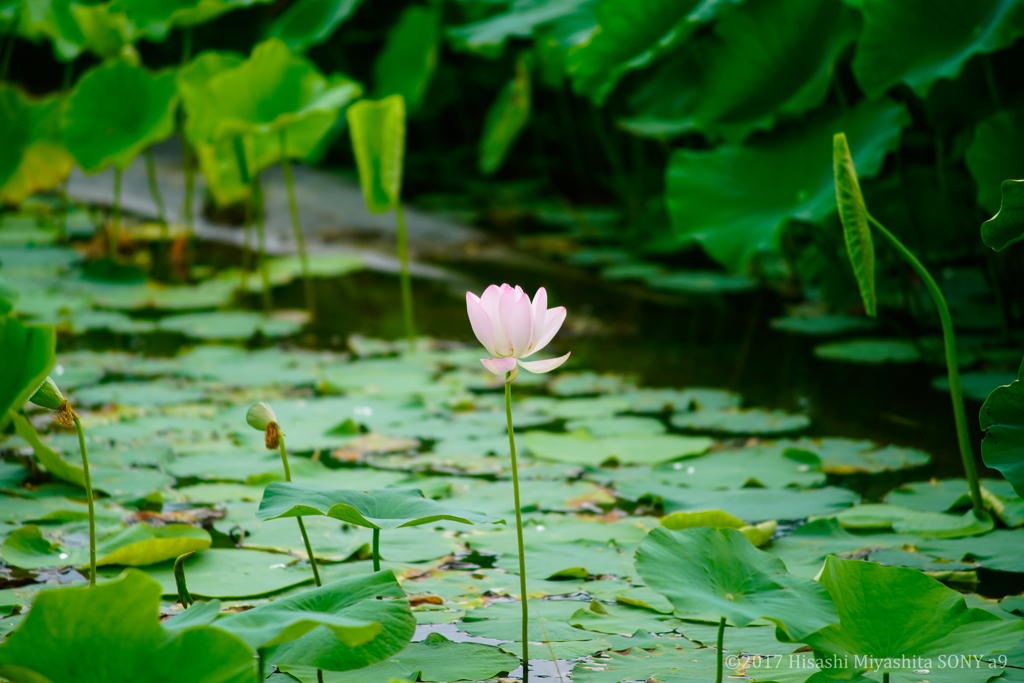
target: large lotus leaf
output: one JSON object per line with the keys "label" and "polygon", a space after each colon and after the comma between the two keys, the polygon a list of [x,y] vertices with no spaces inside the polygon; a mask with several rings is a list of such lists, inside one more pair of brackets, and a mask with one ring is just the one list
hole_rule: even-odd
{"label": "large lotus leaf", "polygon": [[152,40],[163,41],[173,26],[188,27],[208,22],[226,12],[239,8],[270,2],[272,0],[114,0],[110,3],[112,11],[123,12],[137,30]]}
{"label": "large lotus leaf", "polygon": [[[430,633],[424,641],[413,643],[399,653],[377,664],[339,675],[325,674],[323,680],[327,683],[376,683],[393,680],[428,681],[472,681],[489,679],[507,674],[518,666],[518,659],[492,646],[475,643],[453,642],[440,633]],[[292,667],[282,668],[304,683],[313,683],[318,680],[315,670]]]}
{"label": "large lotus leaf", "polygon": [[515,75],[502,89],[488,110],[479,144],[479,156],[478,165],[481,172],[486,175],[494,174],[503,164],[528,121],[531,113],[532,101],[528,54],[524,54],[516,62]]}
{"label": "large lotus leaf", "polygon": [[964,538],[924,540],[913,543],[921,553],[944,560],[961,561],[970,561],[987,568],[998,571],[1019,573],[1024,563],[1024,530],[997,530],[983,535]]}
{"label": "large lotus leaf", "polygon": [[11,315],[0,317],[0,358],[4,359],[0,367],[0,427],[7,423],[9,410],[19,410],[46,378],[55,362],[55,349],[56,337],[54,329],[48,326],[25,324],[20,322]]}
{"label": "large lotus leaf", "polygon": [[676,648],[670,643],[649,648],[633,647],[626,653],[612,652],[599,659],[585,660],[577,666],[573,679],[594,683],[618,683],[626,681],[638,681],[655,680],[661,683],[714,683],[719,656],[713,648],[696,649]]}
{"label": "large lotus leaf", "polygon": [[996,388],[985,401],[980,412],[980,420],[984,435],[981,447],[982,457],[986,465],[1000,471],[1013,487],[1019,496],[1024,497],[1024,380],[1024,364],[1023,362],[1017,379],[1008,385]]}
{"label": "large lotus leaf", "polygon": [[[570,626],[568,621],[581,605],[578,601],[535,601],[529,605],[528,633],[530,641],[573,642],[600,639],[602,634]],[[522,626],[521,602],[497,602],[485,607],[468,610],[460,629],[475,636],[505,640],[512,638],[521,642]]]}
{"label": "large lotus leaf", "polygon": [[606,605],[594,600],[588,607],[576,610],[567,621],[573,626],[605,634],[631,635],[641,629],[649,633],[671,633],[684,624],[680,620],[672,616],[647,609],[628,605]]}
{"label": "large lotus leaf", "polygon": [[740,0],[733,0],[706,2],[702,0],[645,0],[638,2],[631,0],[604,0],[597,8],[598,27],[587,42],[570,49],[566,66],[576,92],[589,95],[597,105],[602,104],[619,81],[631,70],[643,68],[651,64],[660,56],[688,39],[697,27],[714,19],[722,5],[734,4]]}
{"label": "large lotus leaf", "polygon": [[[998,213],[1001,203],[1000,186],[1007,178],[1024,178],[1024,163],[1021,158],[1024,147],[1024,110],[1006,110],[997,113],[976,125],[973,138],[964,155],[965,161],[976,183],[978,203],[990,214]],[[996,244],[985,239],[983,227],[983,238],[988,246],[997,248]],[[1012,202],[1008,208],[1013,209]]]}
{"label": "large lotus leaf", "polygon": [[[267,659],[280,667],[291,666],[311,666],[327,671],[347,671],[363,668],[393,656],[407,646],[416,628],[416,620],[410,610],[408,601],[404,599],[404,592],[398,585],[390,571],[386,571],[359,577],[350,584],[350,594],[337,603],[344,606],[344,616],[378,623],[383,630],[371,640],[355,647],[339,647],[337,636],[326,626],[318,627],[300,638],[277,646],[268,652]],[[374,600],[374,596],[403,599]]]}
{"label": "large lotus leaf", "polygon": [[23,3],[18,25],[19,33],[31,40],[45,39],[51,41],[55,56],[62,62],[71,62],[85,50],[89,50],[102,57],[109,58],[121,54],[132,59],[138,58],[131,44],[134,28],[122,12],[112,9],[107,3],[79,2],[75,0],[27,0]]}
{"label": "large lotus leaf", "polygon": [[651,464],[700,455],[708,450],[714,443],[711,439],[704,437],[687,437],[675,435],[653,434],[594,438],[585,433],[556,434],[543,431],[530,431],[520,439],[521,446],[537,457],[548,460],[596,467],[609,461],[622,464]]}
{"label": "large lotus leaf", "polygon": [[830,0],[749,0],[714,24],[715,40],[702,56],[706,65],[701,71],[701,87],[689,115],[697,127],[708,132],[719,132],[731,139],[740,139],[756,128],[770,128],[779,117],[799,115],[820,105],[828,93],[839,56],[855,39],[859,26],[855,13],[844,5]]}
{"label": "large lotus leaf", "polygon": [[404,99],[408,112],[412,113],[419,109],[436,69],[440,47],[441,14],[439,6],[424,7],[415,5],[409,7],[402,13],[394,27],[389,31],[385,46],[374,64],[374,98],[380,98],[399,93]]}
{"label": "large lotus leaf", "polygon": [[999,252],[1008,246],[1024,239],[1024,180],[1004,180],[1001,185],[1002,200],[997,214],[989,220],[982,224],[981,234],[983,242],[989,247]]}
{"label": "large lotus leaf", "polygon": [[254,650],[296,640],[321,625],[332,632],[338,640],[338,647],[353,648],[365,645],[381,635],[383,628],[374,615],[379,612],[386,619],[405,616],[410,611],[405,600],[376,600],[377,597],[406,597],[391,570],[344,579],[294,595],[280,598],[252,609],[222,618],[215,622],[217,627],[235,634]]}
{"label": "large lotus leaf", "polygon": [[986,610],[968,609],[962,595],[915,569],[883,567],[871,562],[828,557],[819,580],[832,598],[839,616],[839,625],[831,625],[799,641],[810,644],[819,658],[830,659],[826,668],[838,674],[858,672],[866,667],[855,658],[871,658],[875,672],[895,671],[920,668],[913,659],[955,655],[984,655],[1009,648],[1016,644],[1024,633],[1024,620],[1006,621]]}
{"label": "large lotus leaf", "polygon": [[276,482],[267,486],[256,517],[261,520],[312,515],[323,515],[361,526],[377,529],[394,529],[400,527],[415,526],[445,520],[466,524],[504,523],[504,520],[466,510],[451,507],[423,496],[418,489],[392,488],[372,489],[365,491],[343,489],[329,490],[283,482]]}
{"label": "large lotus leaf", "polygon": [[296,52],[302,52],[329,39],[340,24],[350,17],[363,0],[299,0],[293,3],[268,26],[267,36],[279,38],[291,49]]}
{"label": "large lotus leaf", "polygon": [[235,636],[211,627],[201,626],[175,631],[166,628],[159,623],[161,587],[139,570],[128,570],[115,580],[95,587],[75,587],[47,590],[35,599],[30,613],[0,648],[0,674],[16,683],[70,682],[85,683],[112,683],[116,681],[142,681],[164,683],[186,680],[198,683],[251,683],[257,673],[254,653]]}
{"label": "large lotus leaf", "polygon": [[[698,459],[659,466],[652,471],[639,469],[635,472],[609,470],[608,474],[613,476],[613,482],[639,478],[695,488],[708,489],[736,489],[748,487],[784,488],[789,487],[807,487],[825,483],[825,475],[816,466],[787,457],[781,449],[762,444],[739,449],[715,451]],[[592,478],[602,480],[600,473]]]}
{"label": "large lotus leaf", "polygon": [[971,509],[961,516],[936,512],[919,511],[888,504],[866,504],[853,507],[834,514],[835,518],[844,528],[862,530],[891,530],[901,534],[907,534],[927,538],[954,538],[977,535],[992,530],[994,521],[986,514],[982,520]]}
{"label": "large lotus leaf", "polygon": [[[272,38],[256,46],[250,58],[237,67],[212,76],[204,90],[210,99],[206,102],[204,116],[216,118],[212,138],[216,142],[252,135],[278,135],[282,130],[289,134],[287,156],[300,158],[308,155],[319,140],[334,124],[341,109],[360,94],[360,87],[355,82],[339,76],[325,79],[308,60],[294,54],[280,39]],[[298,129],[293,142],[293,127]]]}
{"label": "large lotus leaf", "polygon": [[920,542],[920,539],[889,533],[883,534],[851,533],[842,528],[835,519],[820,519],[801,526],[792,534],[775,539],[768,551],[782,559],[791,573],[806,578],[814,578],[820,570],[826,558],[830,555],[863,557],[868,551],[889,548],[901,548],[905,545]]}
{"label": "large lotus leaf", "polygon": [[805,415],[793,414],[783,411],[752,408],[750,409],[732,409],[716,411],[705,410],[675,414],[672,419],[672,425],[678,428],[692,431],[731,434],[782,434],[801,431],[810,426],[810,418]]}
{"label": "large lotus leaf", "polygon": [[66,178],[74,164],[74,160],[63,145],[59,128],[62,100],[54,97],[33,101],[23,96],[16,88],[0,84],[0,118],[3,122],[4,132],[0,154],[0,201],[18,205],[33,194],[55,188]]}
{"label": "large lotus leaf", "polygon": [[383,213],[398,205],[401,193],[405,147],[405,104],[402,95],[396,94],[377,101],[362,100],[349,107],[346,113],[361,185],[367,206],[372,213]]}
{"label": "large lotus leaf", "polygon": [[662,518],[661,523],[664,527],[673,530],[689,529],[704,527],[737,529],[746,536],[754,546],[759,547],[764,546],[771,538],[777,527],[776,521],[768,521],[755,526],[747,525],[742,521],[720,510],[708,510],[697,512],[676,512]]}
{"label": "large lotus leaf", "polygon": [[[537,28],[581,14],[585,17],[589,16],[591,27],[595,26],[594,7],[597,3],[593,0],[551,0],[546,2],[535,0],[516,0],[508,6],[508,11],[470,24],[448,28],[447,35],[456,48],[493,54],[501,49],[509,38],[529,38]],[[581,30],[587,30],[585,24]],[[584,24],[589,22],[576,22]]]}
{"label": "large lotus leaf", "polygon": [[911,469],[927,465],[931,459],[928,454],[916,449],[894,446],[880,447],[872,441],[835,438],[803,439],[795,441],[781,441],[765,445],[766,448],[772,449],[781,447],[785,456],[794,460],[808,464],[828,474],[843,475],[862,473],[877,473]]}
{"label": "large lotus leaf", "polygon": [[709,491],[656,483],[652,481],[629,481],[618,485],[616,491],[619,497],[634,501],[648,499],[662,503],[666,512],[707,510],[716,509],[724,511],[749,523],[771,520],[795,520],[817,515],[824,515],[849,506],[860,498],[851,491],[835,487],[799,490],[789,488],[781,489],[748,488],[722,491]]}
{"label": "large lotus leaf", "polygon": [[[174,113],[177,101],[174,72],[165,72],[155,75],[123,61],[113,61],[102,65],[85,74],[68,97],[63,121],[64,141],[69,151],[88,174],[100,171],[112,164],[121,169],[126,168],[137,155],[151,145],[171,135],[174,129]],[[131,93],[131,97],[124,97],[124,93]]]}
{"label": "large lotus leaf", "polygon": [[[242,549],[213,548],[188,558],[184,564],[189,589],[193,596],[217,598],[242,598],[260,596],[275,593],[300,584],[313,583],[313,575],[308,565],[291,565],[294,559],[286,555]],[[159,583],[163,596],[178,596],[172,561],[146,568],[146,573]]]}
{"label": "large lotus leaf", "polygon": [[777,624],[779,632],[798,640],[837,621],[835,609],[822,585],[788,574],[782,560],[755,548],[743,534],[733,529],[704,528],[675,531],[657,527],[640,544],[636,557],[637,569],[649,587],[667,597],[681,614],[722,616],[737,626],[744,626],[759,618],[766,618]]}
{"label": "large lotus leaf", "polygon": [[821,111],[799,126],[780,130],[742,146],[723,145],[710,151],[678,150],[673,154],[668,168],[666,197],[678,246],[697,241],[711,256],[732,270],[741,270],[754,252],[776,250],[779,227],[791,219],[818,223],[836,209],[831,160],[831,142],[833,133],[844,130],[851,144],[851,152],[861,177],[870,177],[879,172],[885,156],[897,143],[900,131],[907,119],[904,109],[886,98],[875,102],[866,101],[842,114],[830,109]]}
{"label": "large lotus leaf", "polygon": [[965,62],[975,54],[992,52],[1008,46],[1024,32],[1022,3],[1018,0],[975,0],[967,3],[957,0],[911,0],[895,3],[884,0],[858,0],[855,4],[863,15],[863,28],[859,38],[853,63],[853,72],[861,87],[873,99],[900,82],[907,83],[919,96],[924,96],[935,81],[942,78],[953,79],[959,74]]}
{"label": "large lotus leaf", "polygon": [[161,319],[157,325],[160,330],[179,333],[189,337],[204,339],[248,339],[259,333],[266,337],[287,337],[299,332],[305,325],[308,317],[301,311],[278,311],[268,316],[264,314],[247,311],[218,311],[175,315]]}
{"label": "large lotus leaf", "polygon": [[[174,524],[152,527],[141,522],[97,540],[97,565],[145,566],[175,558],[188,552],[207,550],[211,544],[210,534],[203,529],[184,524]],[[83,546],[59,546],[44,538],[39,527],[35,525],[26,525],[12,532],[4,542],[2,549],[3,557],[6,562],[24,569],[36,569],[45,567],[82,566],[89,563],[88,548]]]}

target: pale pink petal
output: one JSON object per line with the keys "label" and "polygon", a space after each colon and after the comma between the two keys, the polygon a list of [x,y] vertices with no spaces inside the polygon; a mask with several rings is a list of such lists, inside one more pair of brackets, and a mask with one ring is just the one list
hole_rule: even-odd
{"label": "pale pink petal", "polygon": [[533,334],[533,311],[528,297],[524,295],[511,303],[503,296],[500,312],[503,318],[503,322],[513,349],[511,355],[516,356],[522,355],[528,352]]}
{"label": "pale pink petal", "polygon": [[495,334],[494,324],[481,304],[480,299],[471,293],[467,291],[467,310],[471,325],[475,335],[480,342],[488,352],[494,355],[498,355],[494,348]]}
{"label": "pale pink petal", "polygon": [[532,303],[534,321],[533,332],[529,351],[524,355],[528,356],[534,352],[544,332],[547,307],[547,294],[545,288],[541,286],[536,293]]}
{"label": "pale pink petal", "polygon": [[563,307],[557,307],[546,310],[545,327],[544,332],[540,339],[531,351],[531,354],[541,350],[547,345],[559,330],[566,317],[566,309]]}
{"label": "pale pink petal", "polygon": [[487,349],[497,356],[508,356],[512,354],[512,346],[502,321],[499,311],[500,303],[505,291],[510,290],[508,285],[497,286],[492,284],[485,291],[481,297],[481,305],[492,322],[494,331],[493,342],[493,347]]}
{"label": "pale pink petal", "polygon": [[540,374],[550,372],[563,364],[570,356],[570,352],[561,357],[552,359],[532,361],[518,361],[519,365],[524,369],[530,372]]}
{"label": "pale pink petal", "polygon": [[[500,324],[507,340],[507,346],[501,345],[504,340],[496,341],[497,355],[501,357],[515,355],[517,347],[515,341],[522,339],[522,324],[521,317],[517,312],[519,304],[516,291],[512,287],[503,286],[503,291],[499,302],[498,313]],[[532,327],[529,333],[532,334]]]}
{"label": "pale pink petal", "polygon": [[481,359],[481,362],[487,370],[496,375],[503,376],[507,373],[513,371],[516,367],[516,359],[510,357],[508,358],[491,358]]}

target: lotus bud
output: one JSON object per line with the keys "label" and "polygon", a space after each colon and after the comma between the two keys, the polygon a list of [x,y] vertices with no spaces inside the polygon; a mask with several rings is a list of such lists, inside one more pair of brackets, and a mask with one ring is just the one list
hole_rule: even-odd
{"label": "lotus bud", "polygon": [[35,393],[31,396],[30,401],[34,404],[52,410],[58,410],[66,400],[52,378],[47,376]]}
{"label": "lotus bud", "polygon": [[53,379],[48,376],[29,400],[34,404],[54,411],[53,419],[63,426],[69,428],[73,427],[75,414],[67,400],[62,394]]}
{"label": "lotus bud", "polygon": [[253,405],[248,411],[246,417],[247,423],[255,429],[265,432],[265,445],[268,450],[274,450],[279,448],[281,432],[277,420],[276,415],[271,407],[266,402],[260,402]]}

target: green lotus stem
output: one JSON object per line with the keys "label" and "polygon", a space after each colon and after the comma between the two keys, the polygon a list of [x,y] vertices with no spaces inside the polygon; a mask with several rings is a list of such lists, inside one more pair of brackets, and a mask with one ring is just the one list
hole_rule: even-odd
{"label": "green lotus stem", "polygon": [[251,241],[252,225],[253,221],[252,216],[253,211],[251,199],[246,204],[245,214],[244,233],[242,252],[241,277],[241,289],[244,293],[247,289],[247,278],[249,270],[251,267]]}
{"label": "green lotus stem", "polygon": [[890,683],[890,676],[889,672],[884,672],[883,674],[882,683]]}
{"label": "green lotus stem", "polygon": [[[301,516],[296,518],[313,572],[315,583],[318,587],[322,585],[314,554]],[[285,444],[284,435],[280,433],[279,438],[279,448],[284,470],[286,482],[291,482],[291,473]]]}
{"label": "green lotus stem", "polygon": [[942,327],[946,362],[958,441],[973,508],[976,515],[980,517],[984,515],[984,510],[975,461],[969,438],[959,368],[953,324],[947,303],[939,287],[928,271],[913,254],[891,233],[873,217],[869,216],[869,221],[882,236],[900,253],[922,280],[937,309]]}
{"label": "green lotus stem", "polygon": [[268,265],[265,253],[264,214],[264,202],[260,178],[258,172],[252,176],[252,188],[257,234],[258,250],[257,265],[260,270],[262,282],[262,296],[265,313],[270,314],[272,309],[272,303]]}
{"label": "green lotus stem", "polygon": [[373,531],[373,541],[372,545],[373,565],[375,572],[380,571],[380,556],[379,549],[380,529],[374,528]]}
{"label": "green lotus stem", "polygon": [[88,509],[90,548],[90,568],[89,585],[93,588],[96,584],[97,569],[96,560],[96,534],[94,500],[91,476],[83,429],[77,414],[73,414],[73,419],[77,432],[83,464],[84,480]]}
{"label": "green lotus stem", "polygon": [[162,227],[162,235],[164,240],[168,239],[168,224],[166,218],[165,205],[158,185],[157,172],[155,161],[151,147],[148,147],[144,153],[149,189],[158,213],[158,220]]}
{"label": "green lotus stem", "polygon": [[173,571],[180,602],[187,609],[195,602],[188,590],[185,576],[184,563],[186,561],[195,555],[195,551],[191,551],[177,557],[175,561]]}
{"label": "green lotus stem", "polygon": [[724,654],[723,650],[724,642],[724,635],[726,620],[723,616],[720,620],[717,635],[717,651],[718,655],[717,660],[717,664],[716,683],[722,683],[723,679],[723,666]]}
{"label": "green lotus stem", "polygon": [[265,681],[265,648],[260,648],[257,650],[258,666],[258,682]]}
{"label": "green lotus stem", "polygon": [[528,613],[524,542],[519,487],[518,473],[511,407],[511,372],[506,372],[505,401],[508,434],[511,454],[511,458],[518,545],[522,612],[523,670],[522,683],[528,683],[529,668],[528,639]]}
{"label": "green lotus stem", "polygon": [[182,131],[181,137],[184,178],[184,196],[183,209],[186,238],[185,263],[187,268],[191,263],[193,256],[194,223],[193,218],[193,200],[195,184],[195,175],[193,151]]}
{"label": "green lotus stem", "polygon": [[397,249],[400,262],[400,277],[404,324],[411,353],[415,347],[415,332],[411,281],[408,266],[408,241],[404,213],[401,202],[396,202],[395,211],[397,227]]}
{"label": "green lotus stem", "polygon": [[114,178],[113,201],[111,215],[110,233],[108,235],[108,257],[112,260],[116,260],[118,255],[120,238],[121,202],[122,171],[119,167],[115,166],[114,171]]}
{"label": "green lotus stem", "polygon": [[300,217],[291,162],[287,155],[287,139],[286,130],[282,129],[279,138],[281,158],[281,163],[285,178],[288,196],[291,221],[297,248],[299,253],[305,291],[306,305],[311,319],[315,318],[315,291],[309,269],[308,260]]}
{"label": "green lotus stem", "polygon": [[15,43],[17,39],[18,31],[18,26],[20,19],[20,14],[17,14],[11,24],[7,38],[4,47],[2,62],[0,62],[0,81],[8,81],[9,69]]}

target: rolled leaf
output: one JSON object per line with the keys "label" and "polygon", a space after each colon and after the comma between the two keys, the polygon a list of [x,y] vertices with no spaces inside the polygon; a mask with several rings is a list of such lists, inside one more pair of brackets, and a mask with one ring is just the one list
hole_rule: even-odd
{"label": "rolled leaf", "polygon": [[837,202],[844,231],[847,250],[858,284],[866,312],[870,316],[877,316],[877,304],[875,288],[875,258],[867,210],[860,188],[854,163],[844,133],[836,133],[833,139],[833,163]]}
{"label": "rolled leaf", "polygon": [[349,107],[346,113],[351,132],[352,143],[364,196],[367,206],[372,213],[383,213],[398,205],[400,200],[405,144],[405,103],[402,95],[396,94],[378,101],[362,100]]}
{"label": "rolled leaf", "polygon": [[482,173],[489,175],[500,169],[529,118],[531,109],[531,86],[529,70],[530,62],[528,54],[523,54],[516,63],[516,72],[514,78],[506,85],[488,111],[480,144],[479,157],[479,168]]}

